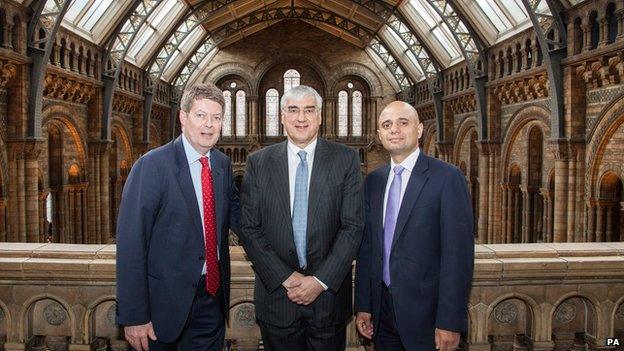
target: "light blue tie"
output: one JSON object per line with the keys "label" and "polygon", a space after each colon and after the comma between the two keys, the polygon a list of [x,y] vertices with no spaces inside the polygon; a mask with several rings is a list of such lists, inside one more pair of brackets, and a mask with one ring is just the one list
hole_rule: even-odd
{"label": "light blue tie", "polygon": [[402,177],[401,175],[405,168],[400,165],[396,165],[393,170],[394,172],[394,177],[392,181],[388,192],[385,217],[384,230],[383,262],[383,280],[386,285],[390,286],[391,282],[389,264],[390,257],[397,221],[400,205],[400,200],[402,184]]}
{"label": "light blue tie", "polygon": [[300,267],[305,267],[307,263],[306,258],[306,242],[307,220],[308,198],[308,193],[307,189],[308,185],[308,166],[306,158],[308,154],[302,150],[297,153],[301,160],[297,168],[295,182],[295,190],[292,222],[295,246]]}

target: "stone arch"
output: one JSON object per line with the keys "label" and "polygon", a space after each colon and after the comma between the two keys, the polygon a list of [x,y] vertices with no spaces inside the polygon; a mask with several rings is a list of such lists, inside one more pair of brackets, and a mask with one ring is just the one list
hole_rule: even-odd
{"label": "stone arch", "polygon": [[611,139],[616,132],[621,128],[624,123],[624,93],[614,100],[605,107],[597,118],[597,121],[587,136],[588,143],[586,148],[588,157],[587,168],[585,178],[585,196],[591,198],[596,196],[596,184],[598,184],[598,177],[604,154]]}
{"label": "stone arch", "polygon": [[54,104],[44,108],[42,114],[44,116],[42,120],[42,126],[43,126],[52,121],[57,121],[63,124],[68,130],[76,146],[80,163],[81,169],[86,169],[86,140],[87,142],[86,134],[78,125],[73,111],[65,106],[58,104]]}
{"label": "stone arch", "polygon": [[162,139],[161,141],[162,136],[159,129],[154,122],[151,122],[149,127],[150,129],[150,149],[153,149],[158,147],[163,144],[162,143]]}
{"label": "stone arch", "polygon": [[245,64],[233,62],[229,62],[218,65],[206,74],[202,80],[203,83],[210,82],[216,84],[220,80],[225,77],[229,75],[234,75],[238,76],[245,81],[252,91],[256,91],[255,86],[256,83],[254,79],[255,74],[254,69],[250,66]]}
{"label": "stone arch", "polygon": [[[522,318],[522,316],[518,316],[519,311],[516,303],[510,301],[517,300],[524,305],[525,312],[524,318],[525,326],[525,332],[528,332],[533,340],[537,339],[539,336],[538,334],[541,329],[540,308],[536,301],[528,295],[517,292],[511,292],[499,296],[489,304],[487,310],[484,330],[486,331],[488,338],[493,327],[492,323],[492,316],[500,305],[506,301],[512,302],[508,308],[515,308],[515,315],[514,317],[512,311],[509,312],[510,315],[503,318],[502,321],[510,323],[517,322],[518,317]],[[511,335],[512,339],[509,341],[513,342],[514,335]],[[498,342],[507,342],[504,340],[498,340]],[[530,327],[526,325],[528,323],[530,323]],[[527,321],[528,317],[531,321]],[[520,324],[520,329],[522,329]]]}
{"label": "stone arch", "polygon": [[69,330],[71,331],[70,339],[71,337],[70,343],[78,343],[78,338],[76,324],[77,319],[69,304],[63,299],[55,295],[48,293],[41,293],[43,294],[38,294],[31,297],[23,303],[19,315],[19,321],[18,340],[21,342],[25,342],[27,330],[28,314],[38,301],[51,300],[61,305],[69,317]]}
{"label": "stone arch", "polygon": [[342,77],[349,76],[355,76],[365,81],[369,88],[371,97],[382,97],[384,94],[381,80],[377,74],[376,74],[368,67],[359,63],[351,62],[336,65],[331,68],[333,73],[328,79],[329,86],[331,91],[336,90],[336,84]]}
{"label": "stone arch", "polygon": [[428,155],[433,157],[437,157],[437,152],[436,143],[437,139],[436,134],[437,129],[435,121],[431,120],[423,122],[424,125],[423,136],[422,136],[419,144],[424,152]]}
{"label": "stone arch", "polygon": [[[586,333],[589,332],[595,337],[599,337],[598,333],[601,329],[601,307],[597,298],[589,293],[583,292],[570,292],[560,297],[552,306],[548,312],[545,329],[548,333],[547,335],[553,337],[555,344],[555,348],[561,348],[572,347],[576,342],[574,333],[582,331]],[[582,303],[585,311],[581,311],[580,318],[576,307]],[[572,332],[564,331],[564,329],[573,330]]]}
{"label": "stone arch", "polygon": [[331,68],[313,52],[304,48],[291,48],[292,52],[288,53],[279,52],[276,50],[269,52],[265,58],[254,68],[254,78],[252,81],[252,94],[258,96],[263,96],[259,90],[263,78],[269,70],[278,65],[290,62],[296,62],[301,65],[306,65],[312,68],[318,75],[322,81],[323,87],[323,91],[318,92],[323,96],[327,96],[331,93],[328,89],[329,85],[326,77],[331,77]]}
{"label": "stone arch", "polygon": [[504,141],[501,150],[501,154],[502,158],[501,163],[503,172],[507,172],[511,152],[519,134],[527,124],[533,122],[537,124],[541,127],[542,132],[545,136],[550,135],[550,129],[549,124],[550,114],[549,110],[541,106],[535,105],[530,105],[518,111],[511,117],[510,122],[502,135]]}
{"label": "stone arch", "polygon": [[460,124],[454,137],[454,141],[453,143],[455,147],[453,155],[453,161],[457,164],[459,161],[460,153],[462,144],[465,137],[468,136],[471,131],[477,127],[476,118],[473,116],[468,116],[460,122]]}
{"label": "stone arch", "polygon": [[[105,296],[100,296],[89,305],[87,307],[85,312],[83,321],[84,329],[83,333],[84,337],[83,343],[88,344],[92,343],[94,338],[97,337],[97,333],[96,326],[97,328],[96,320],[100,311],[97,310],[104,304],[110,305],[110,301],[115,304],[111,305],[116,307],[116,295],[103,295]],[[106,318],[111,322],[111,317],[110,313],[115,311],[115,309],[110,310],[110,306],[106,311]],[[115,323],[115,314],[112,315],[113,328],[118,329]]]}
{"label": "stone arch", "polygon": [[[12,323],[12,316],[8,307],[1,299],[0,301],[0,313],[2,316],[0,319],[0,334],[3,330],[5,334],[8,338],[10,336],[12,331],[11,328],[13,324]],[[4,325],[4,331],[2,327],[2,326]]]}
{"label": "stone arch", "polygon": [[617,300],[611,313],[610,314],[610,326],[609,335],[622,339],[624,336],[624,295]]}
{"label": "stone arch", "polygon": [[127,158],[128,163],[128,167],[130,167],[132,163],[132,142],[129,136],[128,131],[126,127],[118,118],[114,118],[111,125],[111,129],[117,133],[123,146],[124,154]]}

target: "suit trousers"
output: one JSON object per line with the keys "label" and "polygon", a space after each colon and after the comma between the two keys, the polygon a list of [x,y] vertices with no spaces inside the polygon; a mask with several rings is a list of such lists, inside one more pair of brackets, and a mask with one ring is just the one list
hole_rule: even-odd
{"label": "suit trousers", "polygon": [[300,306],[303,316],[287,327],[278,327],[262,321],[258,320],[265,350],[270,351],[340,351],[345,350],[346,344],[346,323],[322,327],[317,327],[311,323],[313,316],[311,307],[307,306]]}
{"label": "suit trousers", "polygon": [[396,326],[396,322],[392,298],[391,289],[381,282],[382,286],[381,303],[379,323],[374,338],[375,349],[381,351],[406,351],[406,349],[402,343]]}
{"label": "suit trousers", "polygon": [[186,322],[181,334],[176,341],[169,343],[164,343],[157,341],[149,341],[149,351],[221,351],[223,348],[225,333],[225,318],[223,312],[221,300],[222,288],[220,287],[215,297],[210,296],[206,291],[205,275],[202,275],[199,281],[194,299]]}

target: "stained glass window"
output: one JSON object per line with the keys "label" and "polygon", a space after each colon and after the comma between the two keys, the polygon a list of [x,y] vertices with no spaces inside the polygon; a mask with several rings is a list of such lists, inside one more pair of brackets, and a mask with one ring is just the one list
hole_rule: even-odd
{"label": "stained glass window", "polygon": [[352,93],[352,135],[357,137],[362,136],[362,94],[358,89]]}
{"label": "stained glass window", "polygon": [[231,93],[228,89],[223,92],[225,102],[222,125],[222,136],[232,136],[232,127],[231,129],[232,121],[232,98]]}
{"label": "stained glass window", "polygon": [[246,136],[246,93],[242,90],[238,90],[236,93],[236,136]]}
{"label": "stained glass window", "polygon": [[343,137],[348,136],[348,95],[346,91],[343,90],[338,93],[338,136]]}
{"label": "stained glass window", "polygon": [[266,136],[279,136],[279,93],[276,89],[270,88],[266,93],[266,98],[265,102],[266,106]]}

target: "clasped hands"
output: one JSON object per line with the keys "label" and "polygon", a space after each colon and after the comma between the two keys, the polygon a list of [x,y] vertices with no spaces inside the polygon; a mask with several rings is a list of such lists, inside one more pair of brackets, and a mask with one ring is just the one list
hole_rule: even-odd
{"label": "clasped hands", "polygon": [[286,289],[288,297],[291,301],[300,305],[308,305],[314,301],[324,290],[323,286],[312,276],[305,276],[298,272],[293,272],[281,285]]}

